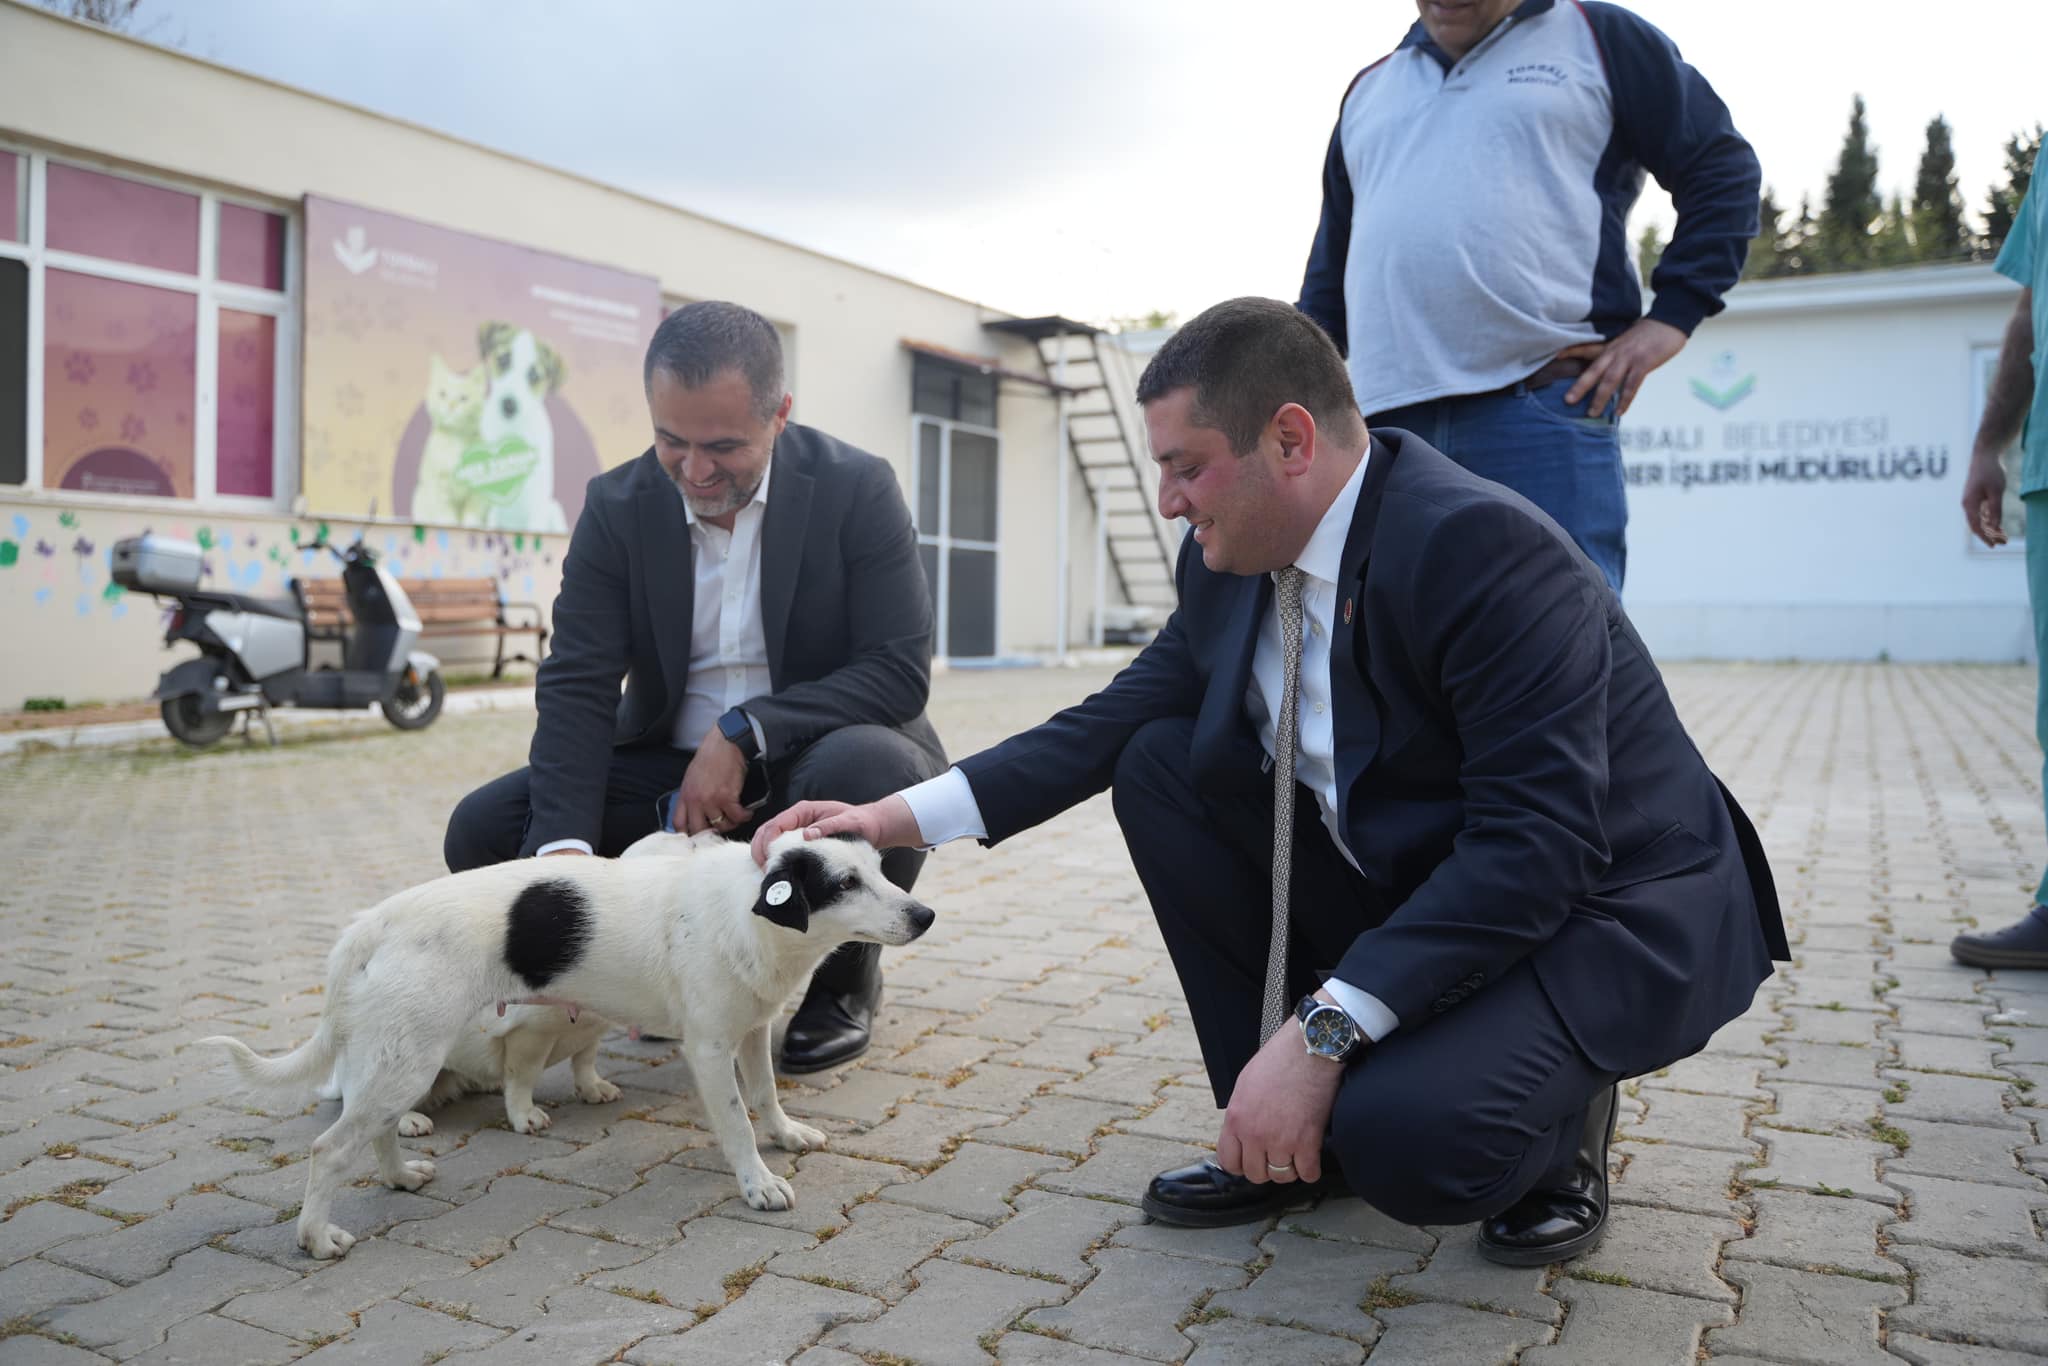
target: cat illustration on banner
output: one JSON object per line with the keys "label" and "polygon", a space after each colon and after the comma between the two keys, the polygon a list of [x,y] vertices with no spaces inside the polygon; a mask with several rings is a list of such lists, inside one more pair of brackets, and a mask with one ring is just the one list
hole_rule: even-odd
{"label": "cat illustration on banner", "polygon": [[438,353],[430,358],[430,376],[424,407],[432,428],[425,442],[409,513],[419,523],[464,524],[468,490],[455,481],[463,456],[479,442],[478,426],[489,384],[485,368],[480,364],[465,372],[455,372]]}

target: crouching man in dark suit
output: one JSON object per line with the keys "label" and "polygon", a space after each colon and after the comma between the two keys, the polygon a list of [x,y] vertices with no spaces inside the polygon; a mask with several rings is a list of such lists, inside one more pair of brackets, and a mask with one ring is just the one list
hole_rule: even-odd
{"label": "crouching man in dark suit", "polygon": [[[749,834],[759,817],[812,798],[872,799],[942,771],[946,758],[926,715],[934,614],[908,510],[888,463],[815,430],[792,423],[780,339],[767,319],[735,304],[703,301],[674,311],[656,328],[644,367],[655,445],[640,457],[592,480],[568,549],[553,615],[553,647],[537,676],[538,722],[527,766],[481,787],[461,801],[447,827],[444,857],[453,872],[533,854],[617,854],[667,819],[676,831]],[[881,987],[878,946],[845,945],[820,967],[784,1041],[783,1068],[816,1072],[865,1052]],[[909,891],[925,855],[905,847],[884,857],[889,880]]]}
{"label": "crouching man in dark suit", "polygon": [[1746,1007],[1786,946],[1771,877],[1753,830],[1682,729],[1658,672],[1601,573],[1535,506],[1396,429],[1367,433],[1337,349],[1311,320],[1278,302],[1242,298],[1207,310],[1161,348],[1138,384],[1166,515],[1192,524],[1178,571],[1180,608],[1157,638],[1099,694],[928,782],[870,805],[800,804],[763,828],[755,849],[780,830],[857,831],[881,845],[930,845],[965,834],[1000,841],[1111,785],[1116,814],[1186,993],[1223,1120],[1215,1160],[1155,1177],[1143,1202],[1155,1219],[1199,1227],[1251,1221],[1322,1186],[1344,1187],[1410,1224],[1481,1223],[1480,1252],[1499,1263],[1540,1264],[1588,1251],[1604,1233],[1616,1082],[1684,1058]]}

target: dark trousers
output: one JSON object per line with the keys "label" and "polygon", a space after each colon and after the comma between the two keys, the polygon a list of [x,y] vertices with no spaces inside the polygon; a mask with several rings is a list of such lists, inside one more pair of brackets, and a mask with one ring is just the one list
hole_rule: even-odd
{"label": "dark trousers", "polygon": [[[874,800],[935,775],[944,766],[903,733],[879,725],[857,725],[831,732],[789,759],[769,765],[770,796],[751,824],[729,833],[734,839],[749,839],[758,822],[802,800],[835,800],[859,803]],[[486,784],[464,797],[450,817],[444,840],[444,857],[452,873],[518,858],[530,833],[530,770],[523,767]],[[615,748],[608,777],[602,828],[595,853],[612,858],[659,827],[655,803],[678,788],[693,754],[664,744]],[[854,990],[878,947],[848,943],[820,966],[814,980],[830,990]],[[897,848],[882,855],[883,872],[900,890],[911,891],[925,859],[924,851]]]}
{"label": "dark trousers", "polygon": [[[1560,1181],[1571,1169],[1586,1105],[1616,1075],[1599,1070],[1579,1050],[1525,961],[1441,1015],[1410,1022],[1353,1057],[1333,1108],[1328,1142],[1352,1191],[1396,1219],[1418,1225],[1469,1223],[1501,1211],[1534,1188]],[[1116,815],[1184,990],[1219,1108],[1227,1104],[1238,1075],[1259,1048],[1258,1029],[1271,927],[1271,786],[1224,798],[1196,792],[1190,773],[1191,720],[1176,718],[1149,722],[1130,740],[1117,765],[1112,793]],[[1317,987],[1360,934],[1383,920],[1388,910],[1367,880],[1349,865],[1322,825],[1316,797],[1305,788],[1297,792],[1290,904],[1289,1005]]]}

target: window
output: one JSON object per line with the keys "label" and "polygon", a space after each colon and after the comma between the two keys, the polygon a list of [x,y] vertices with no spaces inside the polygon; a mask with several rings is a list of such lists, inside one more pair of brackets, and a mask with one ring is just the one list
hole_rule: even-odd
{"label": "window", "polygon": [[920,555],[934,598],[937,616],[937,654],[953,658],[985,657],[997,653],[997,579],[999,435],[994,429],[996,386],[994,377],[917,356],[913,368],[913,500]]}
{"label": "window", "polygon": [[296,276],[290,218],[284,213],[132,173],[92,167],[31,152],[0,149],[0,483],[105,497],[191,500],[224,507],[276,508],[292,493]]}

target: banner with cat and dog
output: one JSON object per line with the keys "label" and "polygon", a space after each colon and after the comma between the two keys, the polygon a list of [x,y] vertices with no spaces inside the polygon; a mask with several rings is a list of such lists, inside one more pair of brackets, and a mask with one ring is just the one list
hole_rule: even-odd
{"label": "banner with cat and dog", "polygon": [[302,487],[312,514],[362,518],[374,502],[378,514],[428,525],[561,534],[575,523],[587,481],[603,469],[638,455],[649,443],[640,374],[644,350],[662,310],[658,283],[653,279],[316,196],[307,196]]}

